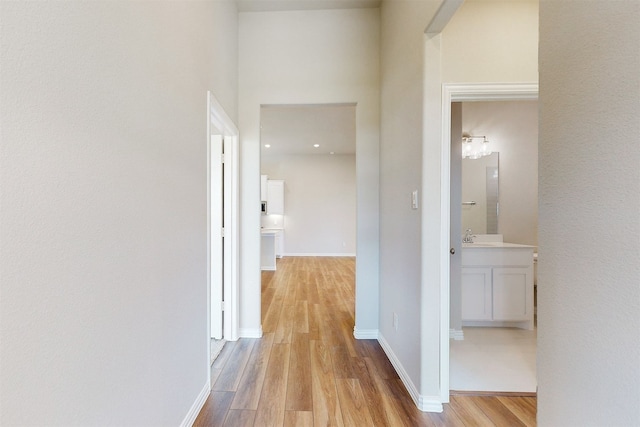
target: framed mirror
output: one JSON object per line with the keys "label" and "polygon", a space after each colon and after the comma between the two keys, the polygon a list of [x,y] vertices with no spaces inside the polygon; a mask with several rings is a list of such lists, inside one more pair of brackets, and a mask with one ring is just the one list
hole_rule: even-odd
{"label": "framed mirror", "polygon": [[462,234],[469,228],[475,234],[498,234],[499,226],[499,153],[495,152],[487,156],[476,159],[470,159],[466,158],[462,160]]}

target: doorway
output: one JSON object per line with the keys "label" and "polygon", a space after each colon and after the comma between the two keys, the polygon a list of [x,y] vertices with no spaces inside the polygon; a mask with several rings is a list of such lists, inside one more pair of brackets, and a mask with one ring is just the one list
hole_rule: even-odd
{"label": "doorway", "polygon": [[214,359],[225,341],[234,341],[238,339],[238,317],[239,313],[238,288],[239,186],[238,159],[238,129],[211,92],[207,93],[208,120],[207,130],[207,271],[208,295],[207,299],[208,311],[207,344],[210,362]]}
{"label": "doorway", "polygon": [[279,264],[291,257],[356,257],[356,107],[355,103],[330,104],[262,105],[260,110],[261,182],[261,204],[264,208],[261,213],[261,267],[262,271],[277,270]]}
{"label": "doorway", "polygon": [[[533,253],[537,252],[537,185],[538,111],[537,100],[452,102],[451,157],[451,226],[452,246],[459,245],[464,236],[476,243],[467,243],[451,259],[450,292],[452,341],[450,341],[450,389],[463,392],[520,393],[525,395],[536,392],[536,329],[500,321],[477,322],[492,313],[477,310],[484,307],[500,318],[499,309],[495,306],[491,309],[491,300],[497,304],[511,294],[509,289],[495,290],[505,270],[496,268],[486,272],[468,258],[489,251],[504,251],[497,246],[501,241],[516,248],[511,253],[528,251],[528,268],[522,276],[509,276],[523,278],[524,290],[528,289],[534,294]],[[476,291],[485,287],[493,298],[483,298]],[[494,243],[497,250],[481,248],[485,244]],[[508,304],[514,309],[522,301],[515,299]],[[466,250],[467,256],[466,266],[460,262]],[[494,283],[491,290],[491,281],[479,282],[492,276]],[[514,279],[511,283],[514,287],[521,284]],[[532,301],[530,315],[534,318]],[[510,275],[515,272],[511,264]]]}
{"label": "doorway", "polygon": [[440,187],[442,220],[440,224],[440,256],[439,263],[441,267],[440,284],[440,291],[442,306],[440,322],[441,327],[440,334],[443,344],[440,348],[440,356],[441,366],[440,370],[441,396],[443,402],[449,402],[450,368],[450,350],[449,339],[451,332],[449,328],[451,307],[450,302],[450,246],[451,228],[450,224],[451,208],[451,123],[452,119],[451,112],[452,102],[492,101],[505,100],[538,100],[538,84],[523,84],[443,84],[442,89],[442,111]]}

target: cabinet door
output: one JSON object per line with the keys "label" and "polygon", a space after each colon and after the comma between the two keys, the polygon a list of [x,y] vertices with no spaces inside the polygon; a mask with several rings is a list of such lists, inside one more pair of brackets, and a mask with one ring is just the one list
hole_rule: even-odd
{"label": "cabinet door", "polygon": [[261,175],[261,189],[260,193],[261,197],[261,201],[265,202],[267,201],[268,193],[267,184],[268,180],[268,176],[266,175]]}
{"label": "cabinet door", "polygon": [[284,181],[280,180],[268,180],[268,188],[267,195],[268,199],[267,208],[267,213],[271,215],[284,215]]}
{"label": "cabinet door", "polygon": [[493,268],[493,319],[506,321],[529,320],[531,310],[533,309],[532,294],[532,284],[531,269],[524,267],[520,268]]}
{"label": "cabinet door", "polygon": [[491,308],[491,287],[492,279],[491,268],[462,268],[461,279],[461,302],[462,320],[476,321],[485,320],[491,320],[492,313]]}

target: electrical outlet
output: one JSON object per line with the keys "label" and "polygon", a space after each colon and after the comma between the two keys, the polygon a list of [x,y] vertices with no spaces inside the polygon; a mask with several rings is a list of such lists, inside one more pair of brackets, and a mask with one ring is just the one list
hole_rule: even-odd
{"label": "electrical outlet", "polygon": [[398,331],[398,316],[394,311],[393,316],[393,326],[394,330]]}

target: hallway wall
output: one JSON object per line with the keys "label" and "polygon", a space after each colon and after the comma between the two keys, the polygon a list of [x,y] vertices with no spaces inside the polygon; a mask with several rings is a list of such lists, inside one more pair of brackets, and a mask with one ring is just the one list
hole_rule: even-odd
{"label": "hallway wall", "polygon": [[207,90],[212,89],[231,117],[235,117],[237,18],[235,2],[0,2],[1,89],[2,144],[0,148],[0,272],[1,276],[0,323],[0,425],[120,425],[180,425],[199,395],[208,390],[207,330],[206,113]]}
{"label": "hallway wall", "polygon": [[640,204],[640,72],[640,4],[636,1],[601,1],[584,2],[540,2],[540,192],[538,281],[545,284],[538,289],[538,425],[543,426],[640,426],[640,265]]}

